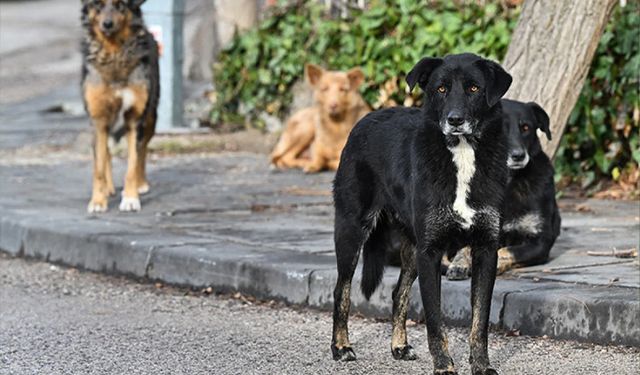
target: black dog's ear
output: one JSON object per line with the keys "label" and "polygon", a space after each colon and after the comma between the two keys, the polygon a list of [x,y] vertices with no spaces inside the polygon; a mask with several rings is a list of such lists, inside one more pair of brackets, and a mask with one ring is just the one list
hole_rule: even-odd
{"label": "black dog's ear", "polygon": [[487,103],[489,107],[493,107],[508,90],[512,82],[512,77],[498,64],[489,60],[483,59],[475,62],[475,63],[484,73],[487,86],[485,90]]}
{"label": "black dog's ear", "polygon": [[538,128],[542,130],[545,133],[548,140],[552,140],[550,129],[550,120],[548,115],[543,108],[534,102],[530,102],[526,105],[531,108],[537,121]]}
{"label": "black dog's ear", "polygon": [[137,8],[141,6],[146,0],[129,0],[129,6],[132,8]]}
{"label": "black dog's ear", "polygon": [[406,81],[409,86],[409,89],[412,90],[417,83],[424,91],[430,76],[433,71],[443,63],[443,60],[440,58],[433,58],[425,57],[418,62],[411,70],[406,77]]}

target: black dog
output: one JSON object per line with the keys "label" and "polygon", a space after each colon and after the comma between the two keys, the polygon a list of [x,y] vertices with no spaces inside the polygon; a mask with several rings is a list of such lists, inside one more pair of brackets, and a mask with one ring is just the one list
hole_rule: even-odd
{"label": "black dog", "polygon": [[418,275],[425,314],[429,346],[436,374],[456,374],[454,364],[449,354],[446,334],[442,327],[440,301],[440,263],[444,253],[452,254],[468,244],[473,248],[471,355],[470,362],[474,374],[497,374],[489,365],[487,346],[487,331],[492,292],[495,280],[502,208],[508,179],[506,135],[503,130],[500,99],[510,86],[512,79],[498,64],[471,54],[463,54],[437,58],[424,58],[411,70],[406,79],[411,89],[418,84],[425,93],[423,109],[396,108],[380,110],[367,115],[354,127],[344,148],[334,184],[335,220],[335,240],[338,274],[334,297],[333,333],[331,349],[335,360],[352,360],[356,357],[349,343],[347,326],[350,303],[351,280],[362,248],[364,260],[362,289],[368,299],[381,280],[384,266],[386,235],[394,229],[403,234],[402,271],[393,298],[393,324],[392,353],[396,359],[415,359],[413,349],[407,343],[405,326],[408,296],[397,292],[408,289]]}
{"label": "black dog", "polygon": [[[542,130],[550,141],[549,118],[546,112],[536,103],[524,103],[503,99],[502,104],[505,131],[508,135],[509,153],[507,164],[511,171],[512,178],[505,201],[503,231],[500,243],[502,247],[498,252],[498,273],[504,272],[512,268],[530,266],[547,262],[551,248],[560,232],[561,219],[555,198],[554,169],[549,159],[542,150],[540,142],[536,134],[536,129]],[[468,247],[456,254],[446,274],[449,279],[463,279],[469,277],[471,265]]]}

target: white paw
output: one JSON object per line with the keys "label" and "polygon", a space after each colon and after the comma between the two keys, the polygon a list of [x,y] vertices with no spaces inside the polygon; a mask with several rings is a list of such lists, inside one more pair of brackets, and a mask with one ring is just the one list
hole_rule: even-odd
{"label": "white paw", "polygon": [[141,194],[145,194],[149,192],[150,191],[150,187],[149,184],[145,184],[139,187],[138,188],[138,193]]}
{"label": "white paw", "polygon": [[90,202],[87,207],[87,212],[90,213],[102,213],[107,212],[107,205],[98,203]]}
{"label": "white paw", "polygon": [[140,201],[138,198],[126,197],[123,196],[119,206],[119,210],[125,212],[136,212],[141,210],[141,206]]}

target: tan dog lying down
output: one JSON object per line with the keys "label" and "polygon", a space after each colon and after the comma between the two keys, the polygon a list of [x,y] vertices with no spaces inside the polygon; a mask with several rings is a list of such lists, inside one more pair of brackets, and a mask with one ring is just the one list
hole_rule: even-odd
{"label": "tan dog lying down", "polygon": [[[280,168],[301,168],[308,173],[318,172],[324,169],[337,170],[341,153],[350,132],[356,122],[370,111],[369,107],[364,101],[358,91],[364,80],[364,75],[360,68],[354,68],[346,72],[336,71],[327,71],[313,64],[306,64],[305,69],[305,76],[313,88],[315,105],[301,110],[292,115],[287,122],[285,129],[271,155],[271,163]],[[307,149],[310,149],[311,159],[301,157]]]}

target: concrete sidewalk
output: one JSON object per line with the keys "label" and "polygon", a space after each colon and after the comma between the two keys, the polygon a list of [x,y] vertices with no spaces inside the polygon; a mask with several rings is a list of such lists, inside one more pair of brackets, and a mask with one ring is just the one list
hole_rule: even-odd
{"label": "concrete sidewalk", "polygon": [[[110,212],[100,216],[87,215],[85,210],[90,194],[89,122],[82,116],[40,112],[59,103],[66,90],[59,90],[56,95],[0,108],[0,249],[16,256],[33,257],[95,271],[124,274],[145,279],[200,288],[211,286],[218,291],[239,291],[260,297],[330,309],[336,275],[332,239],[333,213],[330,192],[332,173],[307,176],[297,171],[270,172],[264,155],[245,153],[207,154],[152,158],[149,167],[151,192],[142,198],[143,210],[140,214],[125,214],[117,212],[117,197],[110,201]],[[563,233],[553,250],[551,263],[541,266],[518,270],[498,278],[494,294],[491,321],[499,328],[528,335],[539,335],[601,343],[640,346],[640,273],[637,259],[588,256],[587,251],[637,248],[639,241],[639,202],[585,201],[562,200]],[[467,325],[470,317],[469,282],[443,281],[443,309],[449,324]],[[384,317],[390,315],[392,290],[398,275],[398,269],[389,266],[382,286],[367,303],[356,286],[353,290],[354,311]],[[414,284],[411,313],[414,318],[420,317],[421,307],[418,290]],[[122,181],[124,161],[115,159],[115,181]]]}

